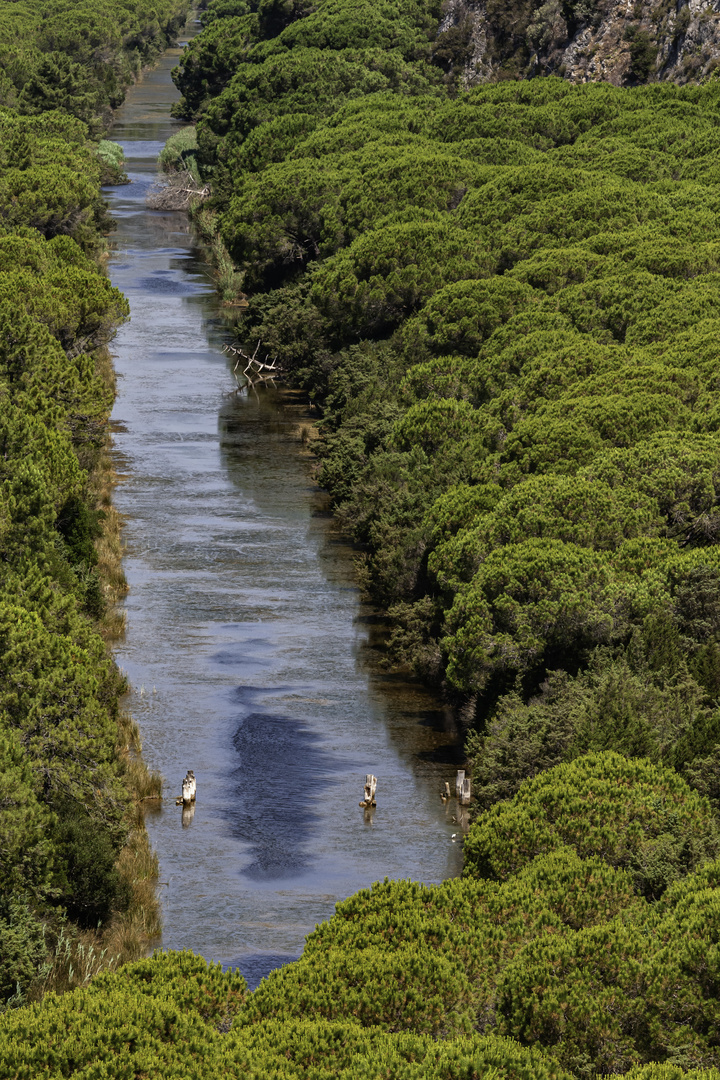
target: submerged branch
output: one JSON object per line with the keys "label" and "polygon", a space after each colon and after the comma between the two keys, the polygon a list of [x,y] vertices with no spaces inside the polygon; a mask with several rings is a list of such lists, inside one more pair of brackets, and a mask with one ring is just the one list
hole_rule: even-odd
{"label": "submerged branch", "polygon": [[[277,365],[275,356],[269,363],[267,354],[264,360],[257,359],[261,344],[259,339],[252,355],[248,355],[241,347],[228,344],[222,349],[225,353],[237,356],[237,360],[233,369],[233,374],[236,380],[238,392],[250,388],[254,388],[257,383],[274,382],[275,378],[283,375],[283,369]],[[242,373],[246,381],[243,386],[238,382],[237,375],[238,368],[243,360],[247,363]]]}

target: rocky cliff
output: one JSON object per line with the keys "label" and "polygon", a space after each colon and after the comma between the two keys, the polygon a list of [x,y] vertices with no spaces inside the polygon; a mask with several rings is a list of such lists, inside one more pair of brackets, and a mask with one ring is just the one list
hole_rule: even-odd
{"label": "rocky cliff", "polygon": [[706,77],[720,64],[720,0],[691,0],[677,3],[672,0],[620,0],[502,0],[445,0],[439,36],[435,45],[435,60],[448,71],[460,74],[466,86],[489,80],[556,74],[577,82],[604,80],[619,86],[659,80],[683,83]]}

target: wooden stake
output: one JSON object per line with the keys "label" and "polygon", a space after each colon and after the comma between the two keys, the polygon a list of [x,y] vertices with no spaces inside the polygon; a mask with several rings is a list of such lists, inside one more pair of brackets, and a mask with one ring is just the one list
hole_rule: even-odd
{"label": "wooden stake", "polygon": [[183,805],[188,805],[195,802],[196,796],[196,782],[194,772],[189,770],[182,782],[182,801]]}
{"label": "wooden stake", "polygon": [[377,784],[377,780],[375,776],[371,774],[366,774],[364,790],[364,800],[359,803],[359,806],[367,808],[376,806],[375,795]]}
{"label": "wooden stake", "polygon": [[465,770],[458,770],[457,772],[455,788],[455,793],[457,798],[461,798],[462,789],[465,778]]}
{"label": "wooden stake", "polygon": [[466,777],[463,781],[460,797],[460,802],[461,806],[468,806],[471,800],[471,780]]}

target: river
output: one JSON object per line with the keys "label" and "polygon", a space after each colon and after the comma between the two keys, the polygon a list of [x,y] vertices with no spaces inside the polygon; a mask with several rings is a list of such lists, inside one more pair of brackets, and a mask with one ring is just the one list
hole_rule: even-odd
{"label": "river", "polygon": [[[276,965],[301,954],[305,935],[333,913],[335,902],[385,876],[434,882],[459,873],[461,854],[454,800],[445,807],[438,796],[443,781],[453,779],[459,746],[452,719],[422,687],[381,673],[373,640],[374,613],[361,603],[353,578],[352,552],[342,540],[312,479],[312,461],[298,435],[306,416],[304,404],[283,389],[236,395],[230,364],[221,349],[229,334],[184,214],[147,210],[144,199],[155,176],[155,160],[166,139],[182,125],[170,118],[169,108],[178,95],[169,76],[181,50],[172,50],[130,91],[110,135],[124,147],[132,184],[105,191],[118,226],[109,267],[110,279],[128,296],[132,315],[113,341],[119,391],[112,419],[118,481],[114,502],[125,519],[126,633],[114,652],[132,687],[127,704],[141,726],[146,760],[167,779],[164,804],[146,817],[151,840],[159,855],[165,948],[189,949],[242,971],[252,985]],[[193,815],[174,805],[186,769],[194,770],[199,790]],[[366,772],[378,776],[377,809],[365,812],[358,806]]]}

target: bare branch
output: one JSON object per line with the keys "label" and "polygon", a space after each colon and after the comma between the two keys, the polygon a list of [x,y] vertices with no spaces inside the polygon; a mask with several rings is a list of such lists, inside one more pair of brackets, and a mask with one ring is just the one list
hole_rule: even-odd
{"label": "bare branch", "polygon": [[264,360],[258,360],[258,353],[261,347],[261,342],[259,339],[252,355],[248,355],[242,347],[229,344],[223,347],[223,351],[238,357],[233,369],[233,373],[237,383],[237,371],[241,361],[245,360],[246,364],[242,374],[246,381],[245,387],[238,386],[239,391],[248,387],[254,387],[256,382],[274,381],[275,377],[283,375],[283,369],[277,365],[275,356],[270,360],[267,354]]}

